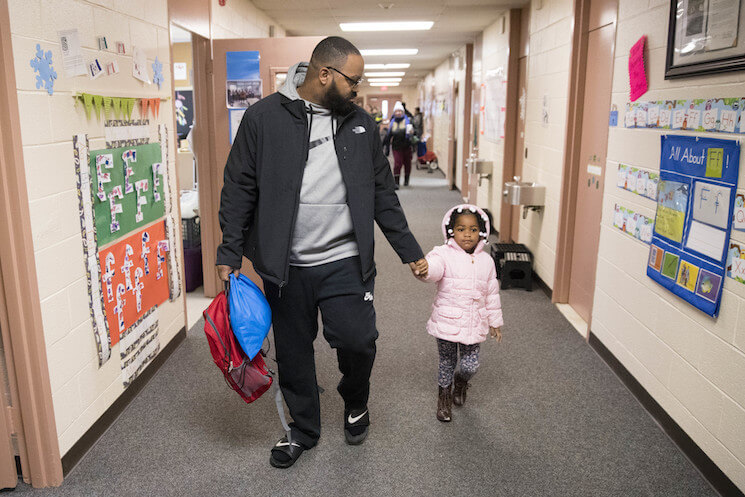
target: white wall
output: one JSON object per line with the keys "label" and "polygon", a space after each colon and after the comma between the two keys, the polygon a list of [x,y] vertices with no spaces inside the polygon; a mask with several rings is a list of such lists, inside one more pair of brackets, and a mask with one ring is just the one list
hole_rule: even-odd
{"label": "white wall", "polygon": [[248,0],[228,0],[224,6],[220,6],[218,0],[210,0],[212,16],[211,23],[211,38],[216,39],[253,38],[264,38],[269,37],[269,25],[275,25],[275,37],[285,37],[285,30],[279,24],[256,7]]}
{"label": "white wall", "polygon": [[[529,247],[534,256],[534,270],[551,289],[554,282],[554,266],[556,257],[562,173],[564,160],[567,113],[568,90],[573,14],[573,0],[543,0],[541,10],[535,8],[536,2],[531,3],[530,24],[530,53],[528,61],[525,145],[528,150],[528,157],[524,161],[522,178],[526,181],[533,181],[546,186],[546,204],[543,213],[529,212],[526,220],[521,217],[518,241]],[[548,105],[548,123],[544,124],[542,119],[544,96]]]}
{"label": "white wall", "polygon": [[[423,107],[426,121],[425,130],[432,129],[432,144],[427,147],[437,154],[440,169],[446,172],[450,170],[452,160],[449,155],[448,139],[450,135],[451,114],[454,104],[451,100],[452,81],[454,76],[451,72],[451,60],[447,59],[437,67],[433,73],[428,74],[424,81],[425,92],[434,100],[435,113],[431,113],[431,108]],[[441,102],[446,102],[447,112],[440,111]]]}
{"label": "white wall", "polygon": [[[112,349],[112,358],[99,369],[94,335],[88,309],[87,275],[85,270],[73,160],[72,134],[88,133],[91,149],[105,148],[103,123],[94,116],[87,120],[82,105],[74,105],[73,94],[80,91],[117,96],[166,97],[171,95],[167,0],[151,0],[147,3],[111,0],[10,0],[10,18],[24,156],[34,248],[56,423],[61,451],[63,455],[123,392],[118,345]],[[92,80],[86,77],[68,78],[64,73],[57,31],[78,28],[85,59],[117,60],[121,73]],[[131,47],[134,42],[146,51],[149,66],[157,56],[162,63],[165,82],[159,91],[156,85],[146,86],[132,77]],[[58,76],[52,97],[35,87],[35,73],[29,64],[37,43],[53,53],[53,64]],[[164,304],[159,309],[159,340],[163,348],[185,324],[182,299]],[[171,131],[171,159],[175,158],[172,110],[168,102],[162,103],[158,120],[151,119],[151,129],[156,130],[155,122],[167,125]],[[123,41],[129,52],[124,56],[98,50],[96,38],[104,34],[110,42]],[[176,174],[171,160],[169,174]],[[158,141],[155,131],[150,141]],[[139,117],[139,110],[135,110],[133,118]]]}
{"label": "white wall", "polygon": [[[496,141],[487,140],[484,134],[479,137],[479,157],[493,162],[492,179],[484,179],[477,191],[477,198],[476,202],[479,206],[489,208],[496,223],[495,229],[499,229],[499,222],[502,205],[502,182],[504,163],[504,138]],[[484,31],[483,36],[481,70],[478,74],[474,72],[474,81],[478,84],[484,83],[490,75],[501,72],[507,77],[508,71],[510,24],[509,14],[504,13],[504,32],[502,32],[503,21],[501,17]],[[475,103],[480,105],[480,101]]]}
{"label": "white wall", "polygon": [[[618,162],[659,171],[661,130],[610,128],[604,191],[603,213],[592,324],[592,331],[623,364],[666,411],[708,455],[741,489],[745,487],[745,286],[726,277],[720,314],[717,319],[710,318],[665,290],[646,276],[649,246],[613,228],[613,208],[618,203],[653,218],[656,207],[655,202],[616,187],[616,172]],[[643,35],[648,35],[648,52],[647,69],[650,89],[640,100],[658,100],[741,96],[745,91],[742,72],[722,75],[664,81],[664,72],[669,2],[661,0],[641,0],[630,2],[621,0],[620,4],[616,42],[612,101],[622,110],[629,101],[628,53],[631,46]],[[741,154],[739,187],[745,187],[745,160]],[[743,232],[732,231],[732,238],[742,244],[745,240]],[[699,136],[731,137],[708,133]],[[697,135],[688,131],[674,134]]]}

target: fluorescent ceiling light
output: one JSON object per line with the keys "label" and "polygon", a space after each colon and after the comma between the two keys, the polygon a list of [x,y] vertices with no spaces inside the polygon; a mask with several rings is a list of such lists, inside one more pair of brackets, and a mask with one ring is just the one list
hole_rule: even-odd
{"label": "fluorescent ceiling light", "polygon": [[368,79],[368,82],[373,83],[384,83],[389,82],[387,83],[397,82],[401,82],[403,78],[372,78]]}
{"label": "fluorescent ceiling light", "polygon": [[362,56],[386,56],[409,55],[418,55],[418,49],[410,48],[404,49],[374,49],[360,50]]}
{"label": "fluorescent ceiling light", "polygon": [[402,72],[367,72],[365,73],[365,77],[371,78],[380,77],[401,77],[405,75],[405,72],[401,71]]}
{"label": "fluorescent ceiling light", "polygon": [[340,23],[340,28],[344,31],[348,32],[353,31],[403,31],[428,30],[432,28],[434,22],[430,21],[405,21],[403,22],[370,22],[348,23]]}
{"label": "fluorescent ceiling light", "polygon": [[365,67],[367,69],[386,70],[384,69],[406,69],[410,67],[411,63],[390,63],[388,64],[366,64]]}
{"label": "fluorescent ceiling light", "polygon": [[400,83],[396,82],[397,83],[370,83],[370,86],[399,86]]}

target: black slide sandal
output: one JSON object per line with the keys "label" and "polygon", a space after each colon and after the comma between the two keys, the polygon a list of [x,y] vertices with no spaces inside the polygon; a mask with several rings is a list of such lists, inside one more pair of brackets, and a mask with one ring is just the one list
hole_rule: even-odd
{"label": "black slide sandal", "polygon": [[[286,435],[280,439],[271,450],[270,464],[274,467],[279,468],[287,468],[293,465],[305,449],[299,442],[289,442]],[[290,459],[285,460],[285,458],[279,459],[275,458],[275,453],[279,453],[283,454]]]}

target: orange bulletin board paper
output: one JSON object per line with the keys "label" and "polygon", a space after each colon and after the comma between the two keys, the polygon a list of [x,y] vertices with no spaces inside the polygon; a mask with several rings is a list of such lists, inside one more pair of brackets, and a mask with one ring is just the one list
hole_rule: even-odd
{"label": "orange bulletin board paper", "polygon": [[101,250],[99,254],[106,319],[111,331],[111,346],[119,342],[120,335],[130,327],[150,309],[164,302],[169,297],[168,274],[166,263],[166,253],[169,249],[165,229],[165,221],[160,221]]}

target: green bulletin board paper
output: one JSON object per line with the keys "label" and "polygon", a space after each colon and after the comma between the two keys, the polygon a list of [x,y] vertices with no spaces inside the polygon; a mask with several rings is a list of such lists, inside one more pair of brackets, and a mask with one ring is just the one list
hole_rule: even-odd
{"label": "green bulletin board paper", "polygon": [[685,221],[685,213],[666,207],[659,205],[657,211],[657,215],[655,227],[655,232],[672,240],[680,243],[682,239]]}
{"label": "green bulletin board paper", "polygon": [[[89,165],[93,196],[95,222],[99,246],[103,246],[164,216],[165,212],[163,183],[165,179],[159,174],[159,184],[156,188],[153,179],[153,172],[152,165],[161,162],[161,148],[159,142],[144,145],[91,151],[89,155]],[[139,223],[136,219],[138,195],[135,188],[131,193],[124,193],[123,199],[115,199],[116,203],[121,204],[123,212],[115,215],[120,227],[119,231],[111,232],[111,211],[109,199],[109,195],[116,186],[120,186],[124,191],[124,161],[121,154],[129,150],[136,150],[136,162],[129,163],[134,173],[129,179],[129,183],[134,186],[137,181],[148,179],[148,190],[141,195],[147,199],[147,203],[142,206],[143,219]],[[98,177],[96,163],[96,156],[105,154],[112,154],[114,163],[113,168],[101,168],[102,172],[110,174],[110,182],[102,183],[107,198],[103,202],[96,194],[98,187]],[[155,192],[159,193],[160,201],[155,201]]]}

